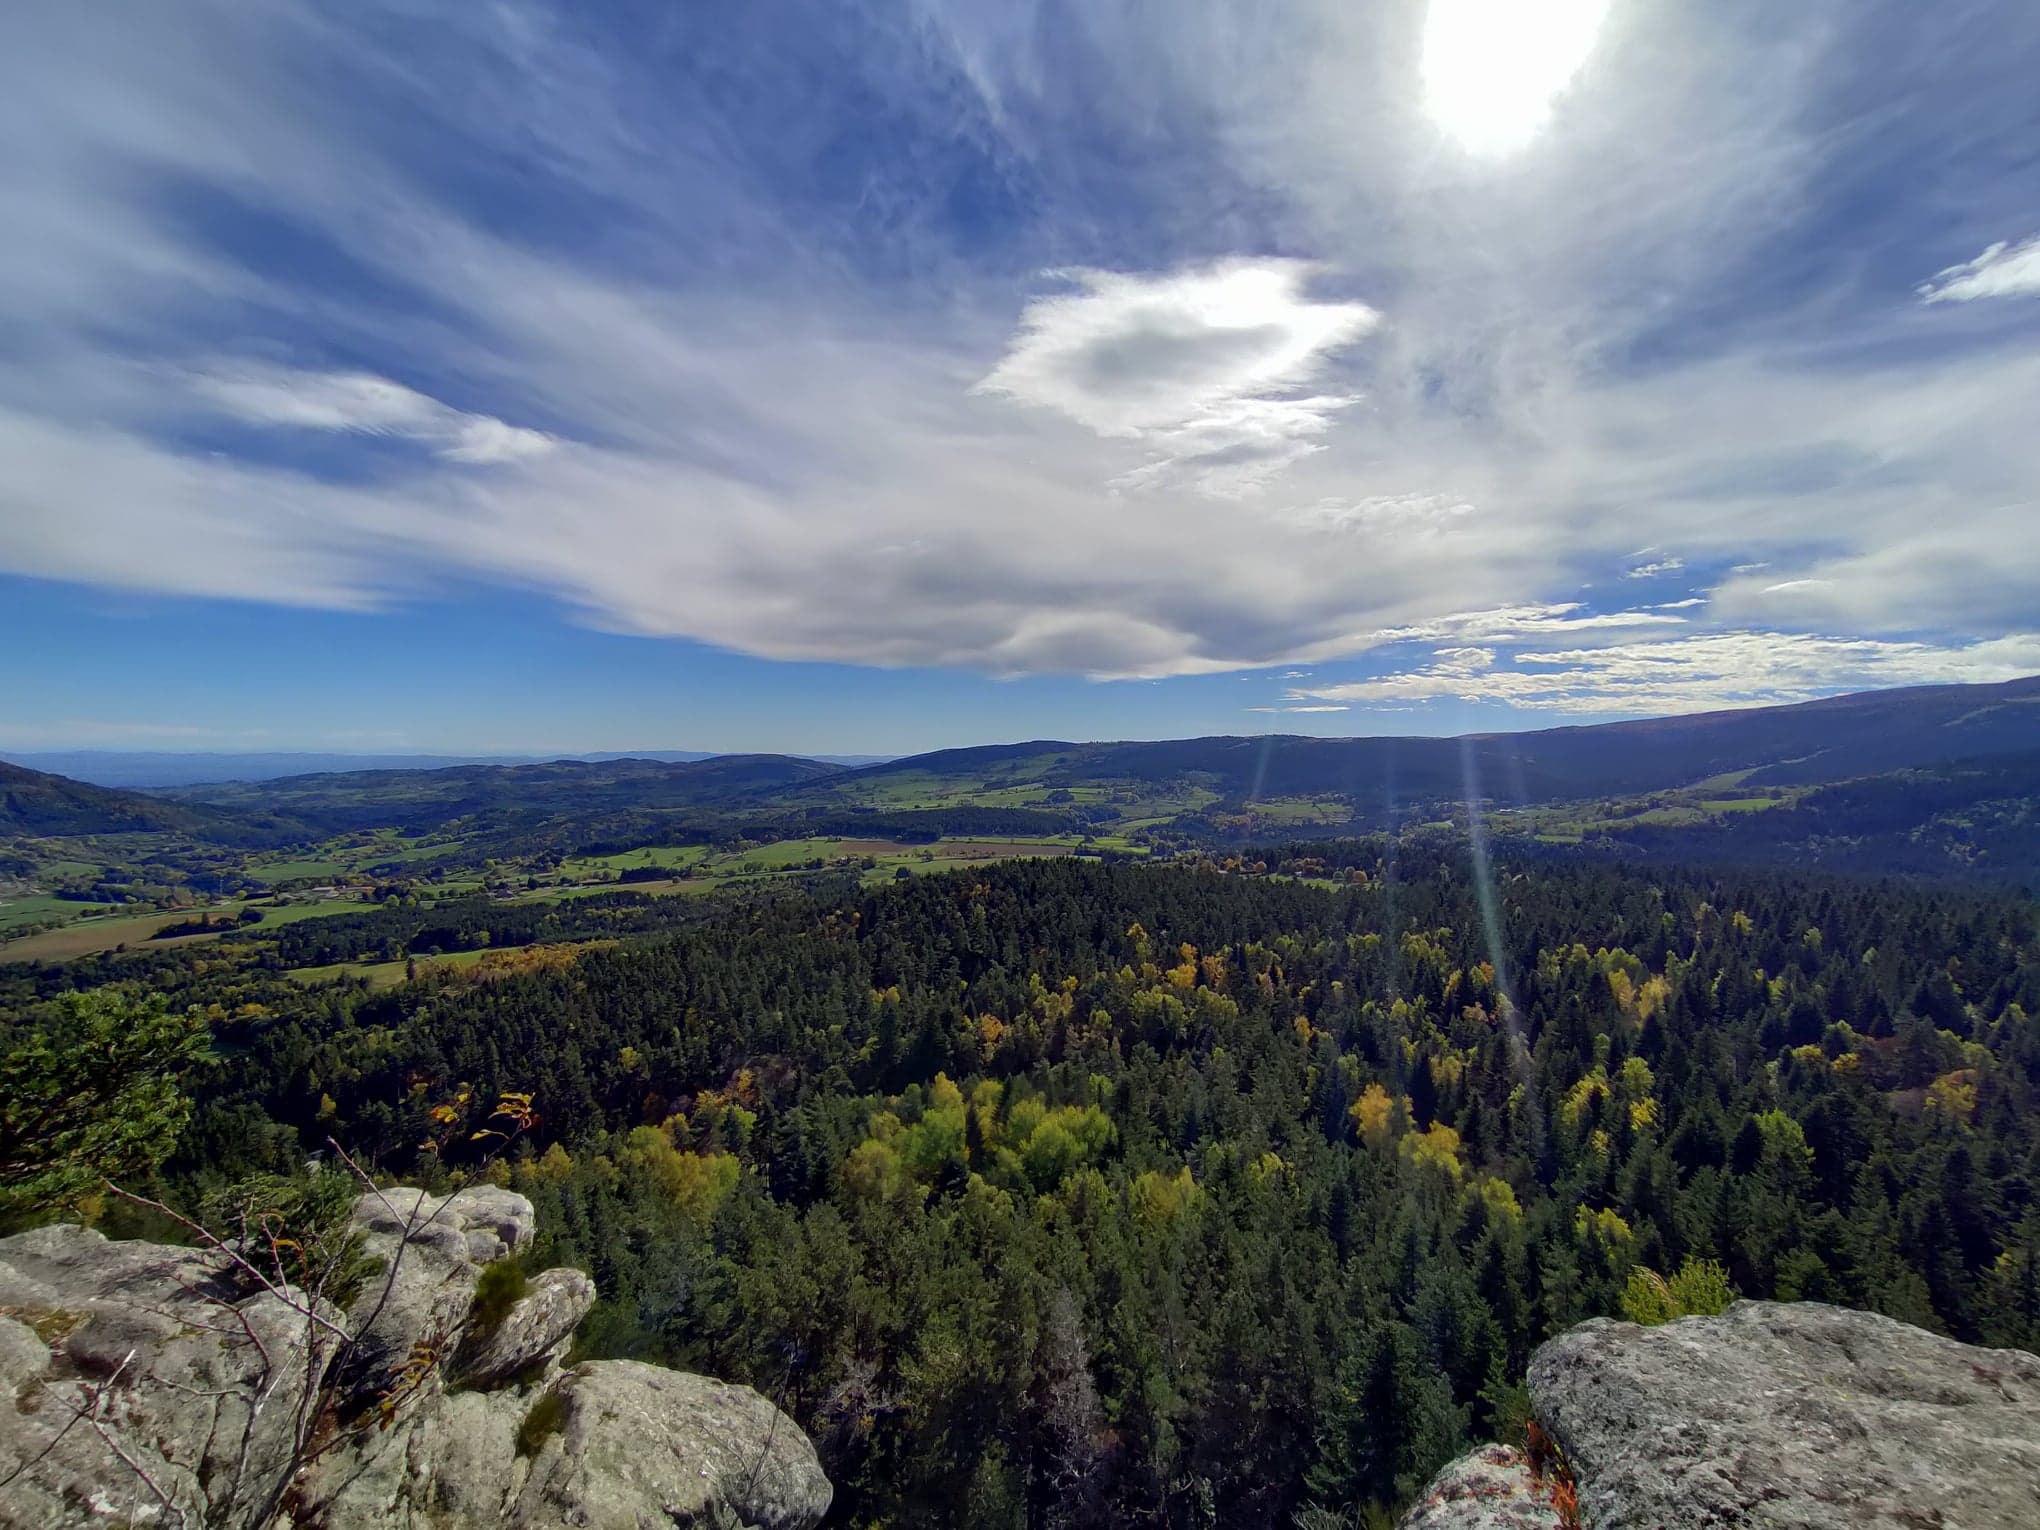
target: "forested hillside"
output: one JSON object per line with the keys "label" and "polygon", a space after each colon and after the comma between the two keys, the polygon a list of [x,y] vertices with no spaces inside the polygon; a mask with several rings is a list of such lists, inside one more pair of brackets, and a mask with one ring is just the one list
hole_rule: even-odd
{"label": "forested hillside", "polygon": [[245,843],[259,836],[236,833],[237,826],[224,815],[201,806],[182,805],[131,792],[112,790],[0,761],[0,841],[16,835],[56,836],[157,832],[224,835]]}
{"label": "forested hillside", "polygon": [[[1640,875],[1593,863],[1476,868],[1457,840],[1337,841],[1277,861],[1289,876],[1042,859],[931,877],[837,903],[792,898],[712,911],[688,929],[613,948],[531,955],[490,976],[301,990],[257,953],[223,947],[89,967],[13,969],[10,1009],[123,973],[205,1010],[219,1051],[167,1179],[184,1198],[256,1170],[289,1171],[328,1135],[404,1177],[484,1172],[532,1196],[544,1238],[532,1262],[583,1264],[603,1295],[582,1339],[585,1354],[654,1357],[745,1379],[784,1403],[822,1446],[842,1525],[1284,1524],[1305,1507],[1384,1515],[1464,1442],[1511,1432],[1530,1347],[1578,1319],[1652,1299],[1639,1267],[1707,1285],[1713,1260],[1741,1293],[1864,1305],[1971,1340],[2040,1346],[2040,946],[2030,901],[1784,876]],[[502,1092],[530,1093],[536,1122],[484,1170],[490,1113]]]}

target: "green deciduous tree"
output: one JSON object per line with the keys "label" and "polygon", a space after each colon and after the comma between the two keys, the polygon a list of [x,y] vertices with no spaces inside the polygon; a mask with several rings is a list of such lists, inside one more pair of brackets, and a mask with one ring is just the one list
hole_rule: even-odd
{"label": "green deciduous tree", "polygon": [[114,988],[63,996],[47,1013],[0,1029],[0,1229],[78,1207],[93,1197],[105,1180],[148,1174],[171,1152],[192,1108],[181,1084],[184,1073],[206,1053],[207,1029],[199,1013],[173,1013],[160,995],[131,996]]}

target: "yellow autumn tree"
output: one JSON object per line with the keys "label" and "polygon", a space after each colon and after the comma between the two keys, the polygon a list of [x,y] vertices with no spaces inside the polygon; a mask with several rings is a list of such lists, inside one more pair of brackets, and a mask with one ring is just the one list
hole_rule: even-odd
{"label": "yellow autumn tree", "polygon": [[1350,1108],[1349,1113],[1355,1128],[1365,1143],[1371,1147],[1382,1147],[1390,1140],[1392,1133],[1393,1101],[1385,1088],[1377,1082],[1368,1084]]}

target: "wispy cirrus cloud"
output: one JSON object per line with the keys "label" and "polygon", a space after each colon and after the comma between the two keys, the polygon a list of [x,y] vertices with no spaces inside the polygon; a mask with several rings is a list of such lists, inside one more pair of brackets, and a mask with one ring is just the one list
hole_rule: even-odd
{"label": "wispy cirrus cloud", "polygon": [[[1424,116],[1418,45],[1401,11],[1312,0],[1283,10],[1212,0],[1157,34],[1144,8],[1107,1],[1082,13],[918,0],[911,18],[852,0],[796,36],[761,12],[633,30],[600,10],[514,0],[427,17],[408,7],[127,9],[112,28],[62,6],[25,14],[0,66],[9,364],[0,371],[0,571],[183,595],[369,610],[475,580],[547,595],[577,622],[777,659],[1127,678],[1356,660],[1397,673],[1310,679],[1390,688],[1301,704],[1384,705],[1444,694],[1547,712],[1762,692],[1761,654],[1776,652],[1775,695],[1890,676],[1958,678],[2021,652],[2040,572],[2029,401],[2040,392],[2040,305],[1968,303],[2021,292],[2035,245],[1990,243],[2031,218],[1989,151],[2040,132],[2033,50],[1945,23],[1945,8],[1816,0],[1755,23],[1734,9],[1624,8],[1533,141],[1497,161],[1459,154]],[[1857,107],[1901,58],[1926,82],[1901,121],[1872,130]],[[1597,653],[1570,691],[1530,651]],[[1615,569],[1686,597],[1630,609]],[[1911,288],[1953,249],[1985,252],[1927,285]],[[192,441],[191,411],[246,428]],[[1676,685],[1643,681],[1682,652],[1693,661]]]}
{"label": "wispy cirrus cloud", "polygon": [[2040,296],[2040,234],[2014,245],[2003,241],[1993,243],[1972,260],[1943,269],[1917,290],[1927,303],[1966,302],[1995,297]]}
{"label": "wispy cirrus cloud", "polygon": [[463,412],[389,379],[361,372],[320,372],[224,365],[189,376],[191,391],[229,417],[254,425],[408,438],[423,444],[446,461],[474,464],[512,463],[542,456],[559,444],[545,432],[515,426],[485,414]]}

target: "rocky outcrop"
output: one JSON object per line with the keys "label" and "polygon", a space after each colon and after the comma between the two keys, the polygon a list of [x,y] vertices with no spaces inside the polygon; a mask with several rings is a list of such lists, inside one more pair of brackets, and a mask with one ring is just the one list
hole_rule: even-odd
{"label": "rocky outcrop", "polygon": [[533,1278],[526,1293],[502,1320],[485,1332],[469,1333],[451,1364],[456,1379],[475,1386],[495,1386],[515,1380],[534,1368],[553,1369],[570,1345],[575,1330],[594,1305],[596,1294],[592,1279],[577,1269],[553,1269]]}
{"label": "rocky outcrop", "polygon": [[281,1296],[249,1289],[197,1250],[110,1240],[81,1226],[50,1226],[0,1241],[0,1383],[6,1387],[6,1423],[0,1433],[0,1525],[30,1530],[92,1522],[199,1526],[260,1524],[291,1469],[301,1418],[291,1401],[308,1395],[307,1367],[323,1368],[334,1352],[324,1322],[338,1327],[343,1314],[321,1303],[312,1322],[292,1302],[310,1304],[287,1286]]}
{"label": "rocky outcrop", "polygon": [[[1881,1316],[1815,1304],[1742,1302],[1718,1316],[1689,1318],[1651,1329],[1597,1318],[1541,1346],[1529,1366],[1529,1391],[1540,1426],[1562,1450],[1576,1487],[1580,1523],[1588,1530],[1674,1526],[1696,1530],[2027,1530],[2040,1524],[2040,1356],[1964,1345]],[[1425,1530],[1466,1530],[1511,1522],[1479,1519],[1474,1501],[1440,1499],[1439,1489],[1465,1477],[1472,1456],[1450,1466],[1403,1524]]]}
{"label": "rocky outcrop", "polygon": [[580,1367],[557,1388],[564,1405],[559,1431],[542,1445],[507,1518],[515,1526],[578,1524],[630,1526],[703,1523],[717,1503],[760,1530],[800,1530],[817,1522],[828,1508],[832,1493],[816,1462],[812,1447],[796,1427],[754,1390],[643,1364],[616,1362]]}
{"label": "rocky outcrop", "polygon": [[1402,1530],[1564,1530],[1564,1519],[1554,1505],[1549,1487],[1537,1477],[1523,1451],[1512,1446],[1490,1445],[1465,1455],[1442,1470],[1402,1520]]}
{"label": "rocky outcrop", "polygon": [[630,1361],[561,1366],[595,1290],[580,1271],[546,1270],[486,1330],[470,1321],[481,1269],[531,1243],[533,1210],[522,1197],[484,1185],[441,1200],[407,1188],[362,1197],[353,1220],[384,1267],[345,1313],[293,1290],[265,1291],[216,1253],[107,1239],[82,1227],[50,1227],[0,1241],[0,1379],[13,1397],[11,1426],[0,1430],[0,1526],[29,1530],[98,1523],[348,1530],[671,1526],[698,1523],[806,1530],[825,1514],[832,1494],[811,1444],[794,1423],[752,1390]]}

